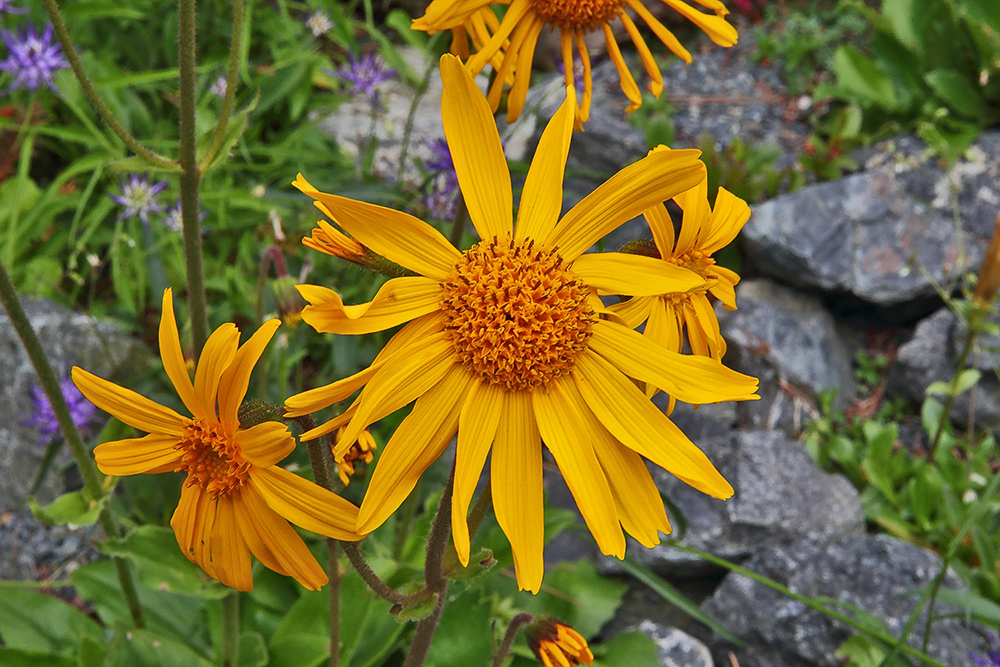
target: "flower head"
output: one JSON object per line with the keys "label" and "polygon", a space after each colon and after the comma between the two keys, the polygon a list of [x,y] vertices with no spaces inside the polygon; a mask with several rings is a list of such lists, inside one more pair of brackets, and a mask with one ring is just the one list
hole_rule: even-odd
{"label": "flower head", "polygon": [[1000,645],[996,636],[991,634],[989,638],[990,643],[990,647],[987,651],[985,656],[980,656],[969,651],[969,657],[980,667],[1000,667]]}
{"label": "flower head", "polygon": [[127,424],[150,434],[144,437],[103,443],[93,450],[100,470],[109,476],[180,471],[187,475],[171,524],[184,554],[212,577],[237,590],[252,590],[250,553],[275,572],[291,576],[311,590],[327,584],[327,577],[289,522],[334,539],[358,540],[354,527],[358,508],[335,494],[275,465],[296,447],[287,425],[276,421],[242,424],[237,413],[248,387],[251,372],[280,323],[278,319],[265,322],[242,346],[238,346],[239,331],[234,324],[223,324],[207,340],[192,381],[184,361],[173,310],[171,289],[165,291],[159,333],[160,352],[166,373],[192,417],[187,417],[75,366],[71,374],[75,384],[90,401]]}
{"label": "flower head", "polygon": [[345,452],[334,456],[339,478],[345,487],[349,485],[350,479],[356,472],[356,465],[359,461],[369,465],[372,461],[374,453],[377,449],[377,444],[369,430],[365,429],[360,433],[356,442]]}
{"label": "flower head", "polygon": [[169,185],[165,180],[151,185],[148,177],[144,174],[138,174],[132,173],[127,181],[123,179],[120,183],[121,195],[108,195],[112,200],[124,207],[118,219],[123,220],[139,217],[143,224],[149,226],[149,213],[163,213],[165,209],[162,204],[157,201],[157,196]]}
{"label": "flower head", "polygon": [[356,94],[362,94],[374,101],[377,95],[377,86],[395,77],[395,71],[385,67],[375,53],[369,53],[368,55],[360,58],[351,55],[347,66],[334,70],[333,75],[351,83]]}
{"label": "flower head", "polygon": [[39,35],[35,27],[29,23],[21,33],[9,30],[0,30],[0,35],[9,50],[9,56],[0,63],[0,71],[4,71],[15,77],[10,89],[23,88],[34,91],[42,84],[57,92],[53,77],[56,71],[70,66],[64,58],[60,44],[53,42],[53,28],[51,24],[47,25],[43,33]]}
{"label": "flower head", "polygon": [[11,14],[25,14],[29,11],[27,8],[19,7],[14,7],[12,3],[18,0],[0,0],[0,14],[6,13]]}
{"label": "flower head", "polygon": [[594,657],[585,639],[570,626],[552,617],[540,617],[532,622],[524,631],[529,647],[545,667],[569,667],[580,664],[593,665]]}
{"label": "flower head", "polygon": [[[181,233],[183,230],[183,226],[181,204],[179,197],[175,202],[166,208],[163,212],[162,223],[170,232]],[[199,222],[203,221],[207,215],[207,211],[203,210],[199,210],[198,218]],[[207,232],[207,228],[201,228],[202,235]],[[117,201],[119,200],[113,197]]]}
{"label": "flower head", "polygon": [[318,38],[333,28],[334,24],[327,12],[317,9],[306,18],[305,23],[306,27],[310,30],[314,37]]}
{"label": "flower head", "polygon": [[666,387],[679,400],[696,403],[752,399],[758,382],[707,358],[682,355],[654,344],[607,313],[596,292],[642,295],[687,291],[705,283],[696,273],[656,259],[615,253],[583,254],[598,239],[641,212],[695,186],[706,174],[695,150],[657,150],[614,176],[560,218],[563,175],[574,122],[575,94],[568,88],[567,99],[545,129],[525,181],[515,227],[511,181],[492,114],[470,74],[454,55],[441,58],[443,123],[462,192],[481,242],[462,253],[430,225],[404,213],[318,191],[300,175],[294,184],[362,245],[417,274],[387,281],[369,304],[345,306],[336,291],[305,284],[298,288],[308,303],[302,318],[320,333],[364,334],[407,323],[386,345],[370,367],[346,379],[287,399],[289,416],[312,414],[363,390],[345,413],[303,434],[309,440],[345,426],[334,451],[343,455],[371,423],[414,401],[414,407],[384,447],[359,512],[358,532],[367,534],[383,523],[410,493],[420,475],[458,433],[452,517],[453,540],[463,565],[469,561],[468,506],[490,450],[492,495],[498,521],[511,543],[519,586],[537,592],[543,573],[542,442],[549,448],[602,551],[623,557],[626,531],[648,547],[658,543],[658,531],[670,532],[663,504],[641,456],[650,458],[699,490],[724,499],[733,489],[691,441],[638,389],[632,379]]}
{"label": "flower head", "polygon": [[[474,75],[492,62],[497,75],[490,88],[488,98],[494,111],[498,108],[503,88],[509,85],[507,120],[512,123],[522,111],[531,74],[530,64],[542,30],[559,30],[567,87],[574,83],[574,47],[578,53],[583,69],[583,95],[578,111],[579,123],[587,121],[592,91],[591,65],[585,37],[591,33],[602,32],[610,56],[619,74],[622,89],[629,101],[628,112],[642,105],[641,93],[621,53],[612,26],[619,21],[639,52],[646,71],[652,80],[651,91],[658,97],[663,88],[662,74],[628,9],[640,18],[669,50],[687,62],[691,63],[691,55],[676,38],[650,11],[641,0],[592,0],[585,2],[569,2],[565,0],[490,0],[490,5],[507,5],[504,17],[468,61],[467,66]],[[692,0],[714,13],[706,13],[694,9],[687,0],[661,0],[668,6],[703,30],[717,44],[728,47],[737,42],[737,31],[724,19],[728,12],[720,0]],[[432,0],[423,16],[413,22],[413,28],[431,33],[460,28],[484,9],[484,0]],[[453,41],[452,51],[464,56],[463,50]],[[496,65],[497,55],[502,52],[500,66]],[[458,45],[468,52],[468,44]]]}
{"label": "flower head", "polygon": [[209,91],[212,94],[220,98],[225,98],[228,87],[227,79],[225,75],[220,74],[213,83]]}
{"label": "flower head", "polygon": [[727,350],[713,307],[708,298],[709,294],[720,300],[727,310],[736,310],[735,287],[740,277],[730,269],[717,265],[712,255],[732,241],[748,220],[751,212],[746,202],[724,189],[719,189],[714,210],[709,206],[706,183],[702,182],[694,188],[673,198],[683,211],[681,228],[676,238],[672,221],[664,206],[658,205],[644,212],[653,234],[654,246],[650,254],[672,264],[694,271],[705,280],[705,285],[685,292],[635,298],[610,307],[632,327],[646,322],[645,335],[657,343],[675,351],[682,351],[685,331],[693,354],[721,359]]}
{"label": "flower head", "polygon": [[[40,435],[39,445],[45,445],[60,436],[60,429],[50,400],[46,393],[38,386],[32,385],[30,389],[34,408],[32,415],[23,425],[36,427]],[[78,430],[85,434],[89,431],[97,415],[97,408],[84,397],[68,377],[60,379],[60,389],[69,410],[71,419]]]}

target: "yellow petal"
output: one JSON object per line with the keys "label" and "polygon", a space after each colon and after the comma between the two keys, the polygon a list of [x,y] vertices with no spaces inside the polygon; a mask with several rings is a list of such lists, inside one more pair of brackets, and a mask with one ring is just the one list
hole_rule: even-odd
{"label": "yellow petal", "polygon": [[226,433],[233,433],[239,426],[238,410],[246,394],[251,373],[267,345],[280,325],[280,319],[271,319],[261,325],[258,329],[238,350],[233,360],[222,374],[218,394],[218,403],[220,420]]}
{"label": "yellow petal", "polygon": [[707,197],[707,178],[693,188],[676,196],[674,200],[683,211],[682,223],[674,251],[674,255],[680,255],[693,249],[696,245],[696,241],[703,225],[707,224],[710,212]]}
{"label": "yellow petal", "polygon": [[692,60],[689,51],[683,47],[671,31],[666,28],[642,3],[641,0],[626,0],[626,4],[634,10],[637,15],[645,21],[650,29],[670,51],[689,64]]}
{"label": "yellow petal", "polygon": [[434,33],[445,30],[459,27],[469,19],[471,15],[488,5],[494,0],[433,0],[427,7],[423,16],[412,21],[412,29]]}
{"label": "yellow petal", "polygon": [[658,258],[615,252],[581,254],[573,263],[571,271],[588,285],[610,293],[631,296],[656,296],[668,293],[684,292],[707,287],[705,279],[694,272]]}
{"label": "yellow petal", "polygon": [[376,253],[421,275],[438,280],[444,280],[462,256],[442,234],[426,223],[406,213],[380,206],[319,192],[299,174],[293,185],[302,192],[324,204],[335,217],[334,221],[356,240]]}
{"label": "yellow petal", "polygon": [[681,353],[683,340],[681,335],[680,324],[673,304],[665,299],[654,299],[655,304],[650,308],[649,315],[643,334],[652,342],[668,350]]}
{"label": "yellow petal", "polygon": [[567,157],[572,136],[576,102],[574,87],[566,86],[566,98],[548,123],[537,145],[523,188],[514,235],[516,239],[543,239],[547,237],[557,222],[562,205],[563,183]]}
{"label": "yellow petal", "polygon": [[726,344],[721,334],[718,321],[713,308],[705,294],[690,295],[689,304],[695,318],[704,335],[708,349],[708,355],[717,360],[721,360],[726,351]]}
{"label": "yellow petal", "polygon": [[601,26],[604,34],[607,51],[618,72],[622,90],[630,102],[625,111],[630,114],[642,105],[642,99],[641,92],[622,55],[615,36],[608,22],[603,22]]}
{"label": "yellow petal", "polygon": [[371,302],[357,305],[345,305],[339,295],[331,289],[313,285],[298,285],[297,290],[310,305],[303,310],[302,318],[319,333],[362,334],[384,330],[438,310],[441,305],[441,287],[438,281],[418,276],[394,278],[384,284]]}
{"label": "yellow petal", "polygon": [[440,71],[444,88],[441,103],[442,121],[461,191],[466,203],[471,221],[482,239],[503,238],[512,232],[511,214],[513,205],[510,177],[495,121],[488,104],[472,77],[457,57],[445,53],[440,60]]}
{"label": "yellow petal", "polygon": [[657,300],[650,297],[633,297],[624,302],[613,304],[607,308],[622,320],[626,326],[634,329],[644,322],[650,316],[650,312]]}
{"label": "yellow petal", "polygon": [[606,476],[597,459],[582,412],[589,411],[572,382],[567,376],[550,382],[544,391],[531,392],[535,418],[541,437],[553,456],[580,510],[602,553],[623,559],[625,551],[625,541],[615,509],[615,504]]}
{"label": "yellow petal", "polygon": [[679,400],[695,404],[711,403],[727,400],[755,400],[758,380],[723,366],[719,361],[701,356],[679,354],[661,347],[631,329],[607,321],[598,321],[594,325],[589,343],[590,350],[604,358],[627,376],[653,384]]}
{"label": "yellow petal", "polygon": [[289,455],[295,449],[295,441],[286,425],[280,422],[268,421],[256,425],[248,429],[238,430],[233,437],[245,458],[254,465],[260,467],[268,467],[274,465]]}
{"label": "yellow petal", "polygon": [[673,222],[663,204],[657,204],[643,213],[650,227],[655,244],[662,258],[674,256],[675,234]]}
{"label": "yellow petal", "polygon": [[359,512],[357,529],[360,534],[366,534],[378,528],[399,506],[412,490],[421,474],[441,453],[451,440],[458,426],[459,413],[470,378],[465,370],[456,366],[439,382],[418,400],[413,409],[396,430],[380,455]]}
{"label": "yellow petal", "polygon": [[[662,92],[663,88],[662,74],[647,44],[633,21],[624,10],[619,9],[617,14],[639,54],[647,74],[650,78],[650,89],[653,95],[658,98]],[[688,54],[685,62],[691,63],[690,53]],[[683,49],[678,42],[677,46]]]}
{"label": "yellow petal", "polygon": [[544,508],[543,504],[541,440],[532,410],[530,392],[507,392],[492,451],[491,474],[491,486],[496,518],[511,544],[519,589],[537,593],[540,588],[544,569],[543,553],[544,539]]}
{"label": "yellow petal", "polygon": [[253,587],[249,549],[238,528],[233,499],[228,496],[220,497],[217,516],[213,531],[213,544],[212,557],[217,566],[220,582],[239,591],[250,591]]}
{"label": "yellow petal", "polygon": [[356,412],[360,401],[360,396],[352,402],[350,407],[341,414],[322,424],[301,434],[299,439],[304,442],[315,439],[334,431],[348,424]]}
{"label": "yellow petal", "polygon": [[352,541],[361,539],[355,531],[358,508],[345,499],[318,485],[279,467],[273,466],[269,468],[253,468],[248,479],[249,485],[259,492],[268,506],[290,522],[305,529],[334,539]]}
{"label": "yellow petal", "polygon": [[144,473],[173,464],[179,464],[181,456],[177,448],[179,441],[178,436],[156,434],[152,434],[144,437],[112,441],[100,444],[93,450],[98,467],[104,475],[123,476]]}
{"label": "yellow petal", "polygon": [[209,415],[199,414],[200,405],[195,399],[194,388],[184,359],[174,312],[171,289],[167,288],[164,292],[162,303],[162,311],[158,334],[160,354],[164,369],[184,404],[191,413],[201,418],[205,418]]}
{"label": "yellow petal", "polygon": [[453,538],[457,554],[463,566],[468,566],[470,551],[470,539],[467,517],[468,508],[478,483],[497,429],[503,404],[504,391],[500,385],[473,381],[461,409],[458,427],[458,441],[456,450],[454,490],[452,501],[452,524]]}
{"label": "yellow petal", "polygon": [[237,524],[252,553],[267,567],[281,574],[293,577],[308,590],[317,590],[328,583],[327,575],[317,562],[302,539],[286,520],[268,507],[253,486],[247,485],[241,491],[241,502],[235,503]]}
{"label": "yellow petal", "polygon": [[593,81],[588,48],[584,40],[584,33],[580,30],[575,30],[577,49],[580,54],[583,71],[583,96],[579,108],[579,119],[581,123],[586,122],[589,118],[589,111],[592,97],[593,87]]}
{"label": "yellow petal", "polygon": [[723,188],[719,188],[714,208],[711,213],[709,226],[710,232],[700,247],[704,252],[713,253],[729,244],[733,240],[749,219],[751,212],[749,205],[743,200]]}
{"label": "yellow petal", "polygon": [[681,0],[662,0],[669,6],[676,10],[706,33],[716,44],[725,47],[732,47],[738,41],[738,34],[735,28],[726,21],[722,16],[702,13],[694,9]]}
{"label": "yellow petal", "polygon": [[73,367],[71,377],[75,385],[91,403],[129,425],[145,432],[180,436],[183,431],[183,427],[187,420],[170,408],[162,406],[139,394],[96,376],[78,367]]}
{"label": "yellow petal", "polygon": [[[512,32],[532,10],[531,0],[512,0],[498,28],[491,38],[465,65],[472,75],[478,74],[500,49]],[[530,72],[525,72],[524,75],[530,75]]]}
{"label": "yellow petal", "polygon": [[218,502],[210,498],[198,484],[183,486],[180,500],[171,521],[171,526],[175,533],[183,553],[193,562],[197,564],[212,578],[219,579],[218,570],[212,558],[212,543],[213,527],[217,516]]}
{"label": "yellow petal", "polygon": [[718,282],[708,291],[714,296],[719,299],[727,310],[735,310],[737,307],[734,286],[739,283],[740,277],[734,272],[722,266],[716,265],[712,267],[710,277],[717,278]]}
{"label": "yellow petal", "polygon": [[588,351],[579,356],[572,375],[586,403],[609,432],[624,445],[653,461],[690,485],[712,496],[725,499],[732,496],[733,489],[706,457],[669,419],[652,404],[632,382],[593,352]]}
{"label": "yellow petal", "polygon": [[377,362],[351,376],[325,386],[305,391],[287,398],[285,404],[287,417],[297,417],[318,411],[336,403],[344,400],[367,383],[384,364],[384,362]]}
{"label": "yellow petal", "polygon": [[511,38],[510,54],[516,54],[516,61],[514,65],[514,81],[508,95],[508,106],[506,118],[507,123],[515,123],[523,108],[530,80],[530,74],[534,53],[539,36],[545,24],[537,18],[530,15],[525,18],[523,23],[517,27]]}
{"label": "yellow petal", "polygon": [[237,349],[239,337],[239,331],[233,323],[227,323],[219,327],[210,335],[198,360],[194,383],[196,401],[201,405],[201,414],[214,419],[216,413],[216,397],[222,374],[234,359]]}
{"label": "yellow petal", "polygon": [[564,260],[573,261],[599,239],[652,206],[692,187],[705,177],[705,166],[697,159],[701,152],[694,150],[664,150],[653,152],[637,162],[622,169],[575,206],[562,218],[545,241],[545,247],[557,247]]}

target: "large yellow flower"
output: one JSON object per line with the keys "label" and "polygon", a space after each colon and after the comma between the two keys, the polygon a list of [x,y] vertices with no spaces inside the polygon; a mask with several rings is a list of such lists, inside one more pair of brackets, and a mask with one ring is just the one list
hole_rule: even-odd
{"label": "large yellow flower", "polygon": [[[574,87],[573,51],[575,46],[583,66],[584,91],[578,113],[580,123],[587,121],[592,93],[591,66],[584,36],[602,30],[608,52],[619,74],[622,89],[630,102],[627,111],[631,112],[643,104],[641,93],[622,55],[612,28],[614,20],[620,21],[639,53],[646,71],[651,79],[651,91],[658,97],[663,88],[662,74],[638,28],[626,9],[631,9],[674,54],[690,64],[692,56],[640,0],[432,0],[424,15],[412,23],[414,29],[435,33],[444,30],[460,30],[474,15],[481,16],[482,9],[491,5],[508,5],[502,19],[490,37],[467,63],[470,71],[476,74],[488,63],[496,63],[498,51],[504,50],[488,98],[494,112],[498,108],[503,88],[513,79],[508,100],[507,120],[512,123],[522,110],[530,80],[532,60],[538,39],[543,29],[559,30],[567,86]],[[728,12],[721,0],[692,0],[715,13],[711,14],[696,10],[685,0],[660,0],[699,27],[717,44],[728,47],[737,42],[737,31],[724,19]],[[465,42],[456,42],[452,46],[461,56]],[[476,33],[482,42],[484,29]]]}
{"label": "large yellow flower", "polygon": [[250,373],[280,323],[276,318],[266,322],[239,348],[239,330],[232,324],[221,325],[208,339],[192,382],[184,362],[174,315],[171,289],[165,291],[159,333],[160,352],[166,373],[192,417],[187,418],[132,391],[98,377],[76,366],[71,370],[74,383],[92,403],[134,428],[148,432],[148,436],[103,443],[93,450],[101,472],[115,476],[176,471],[188,473],[171,525],[185,555],[212,577],[239,591],[252,590],[250,553],[272,570],[294,578],[307,588],[316,590],[327,583],[327,577],[289,521],[316,533],[343,540],[359,540],[355,527],[358,508],[335,494],[275,465],[292,451],[296,444],[286,425],[272,420],[242,429],[236,414],[248,388]]}
{"label": "large yellow flower", "polygon": [[610,307],[630,326],[634,327],[646,321],[645,335],[662,346],[680,352],[683,346],[685,329],[692,353],[721,359],[726,351],[726,344],[721,334],[717,318],[707,294],[717,297],[727,310],[736,310],[735,287],[740,277],[731,270],[716,264],[712,255],[732,241],[747,222],[751,212],[746,202],[723,188],[719,188],[714,209],[710,207],[707,197],[707,183],[703,181],[696,187],[673,198],[683,212],[682,224],[676,239],[673,223],[663,205],[654,206],[644,213],[651,229],[657,254],[665,261],[694,271],[707,281],[707,285],[681,293],[634,297],[628,301]]}
{"label": "large yellow flower", "polygon": [[542,441],[552,453],[602,551],[624,556],[623,528],[646,546],[658,543],[658,531],[670,532],[660,496],[640,456],[645,456],[693,486],[718,498],[730,497],[733,489],[703,454],[637,387],[632,379],[668,387],[676,399],[698,403],[752,398],[758,382],[705,357],[684,356],[656,345],[606,313],[596,290],[642,296],[690,289],[705,282],[696,274],[654,258],[614,253],[582,254],[600,237],[649,208],[692,187],[706,176],[697,151],[661,149],[619,172],[560,218],[563,173],[574,121],[573,89],[544,132],[525,180],[516,226],[512,224],[512,183],[489,106],[458,58],[446,54],[441,58],[443,123],[471,220],[483,240],[463,254],[431,226],[405,213],[320,192],[299,176],[294,184],[357,241],[419,275],[388,280],[369,304],[345,306],[335,291],[303,284],[304,320],[320,332],[363,334],[409,322],[390,341],[370,367],[347,379],[288,398],[285,405],[292,415],[314,413],[363,389],[346,413],[302,435],[312,439],[347,423],[335,448],[341,453],[351,446],[364,427],[415,400],[415,406],[384,447],[358,515],[358,531],[365,535],[384,522],[412,490],[418,478],[458,432],[452,519],[454,543],[464,565],[470,556],[467,510],[488,454],[492,451],[491,482],[496,518],[511,542],[519,586],[537,592],[543,573]]}

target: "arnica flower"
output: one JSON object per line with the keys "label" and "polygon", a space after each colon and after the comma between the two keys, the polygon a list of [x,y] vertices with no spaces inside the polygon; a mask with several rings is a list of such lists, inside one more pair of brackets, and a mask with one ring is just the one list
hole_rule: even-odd
{"label": "arnica flower", "polygon": [[380,59],[374,53],[370,53],[366,56],[357,58],[353,55],[349,56],[348,65],[334,71],[333,75],[351,83],[356,94],[362,94],[366,96],[374,103],[377,98],[377,86],[395,77],[395,71],[384,67]]}
{"label": "arnica flower", "polygon": [[162,204],[157,201],[157,197],[169,184],[164,180],[152,185],[146,175],[132,173],[128,180],[122,180],[120,184],[122,195],[108,195],[112,200],[124,207],[124,211],[119,215],[118,220],[125,220],[138,217],[145,226],[149,226],[149,214],[154,213],[164,213],[165,209]]}
{"label": "arnica flower", "polygon": [[669,263],[691,270],[705,279],[706,285],[686,292],[635,298],[609,307],[631,327],[646,321],[645,335],[658,344],[675,351],[682,351],[685,331],[692,353],[721,359],[727,350],[713,307],[708,298],[709,294],[720,300],[727,310],[736,310],[735,287],[740,277],[731,270],[716,264],[712,255],[732,241],[748,220],[751,212],[746,202],[724,189],[719,189],[714,209],[710,208],[707,196],[707,183],[703,181],[698,186],[673,198],[683,212],[681,228],[676,238],[673,223],[664,206],[658,204],[644,213],[651,229],[655,248],[651,253]]}
{"label": "arnica flower", "polygon": [[[38,386],[32,385],[31,389],[33,408],[31,417],[23,422],[24,426],[35,427],[39,431],[40,439],[39,444],[43,446],[60,436],[60,429],[50,400],[46,393]],[[64,377],[59,381],[60,390],[66,403],[73,423],[83,436],[89,432],[97,415],[97,408],[84,397],[68,377]]]}
{"label": "arnica flower", "polygon": [[[517,119],[523,107],[531,75],[531,65],[538,38],[543,29],[558,30],[561,38],[561,51],[567,87],[574,84],[574,47],[578,53],[583,66],[583,94],[578,113],[580,123],[588,119],[592,90],[591,65],[585,38],[588,34],[602,31],[608,54],[616,66],[623,90],[630,103],[627,109],[630,113],[642,105],[641,93],[623,58],[612,28],[614,20],[620,21],[639,53],[646,71],[651,79],[651,92],[658,97],[663,88],[662,74],[636,24],[625,9],[631,9],[667,48],[689,64],[692,56],[640,0],[592,0],[585,2],[565,0],[432,0],[424,15],[413,22],[412,28],[430,33],[453,29],[466,23],[473,14],[491,5],[507,5],[505,14],[490,38],[466,63],[470,71],[476,75],[493,59],[506,42],[507,46],[488,95],[492,110],[497,111],[503,89],[514,76],[507,104],[507,122]],[[728,13],[721,0],[692,0],[715,13],[711,14],[696,10],[685,0],[661,0],[701,29],[718,45],[729,47],[737,42],[737,32],[724,18]]]}
{"label": "arnica flower", "polygon": [[[349,486],[350,479],[356,472],[356,465],[359,461],[369,465],[372,461],[374,453],[377,449],[377,444],[369,430],[365,429],[359,435],[356,442],[345,452],[334,457],[339,478],[345,487]],[[342,432],[343,426],[338,432]]]}
{"label": "arnica flower", "polygon": [[9,89],[26,88],[30,91],[35,91],[42,84],[57,92],[53,77],[56,71],[69,67],[69,63],[64,58],[61,47],[58,43],[53,43],[53,26],[48,24],[40,36],[35,27],[29,23],[21,34],[7,29],[0,31],[0,35],[9,50],[9,56],[0,63],[0,70],[9,73],[15,78]]}
{"label": "arnica flower", "polygon": [[594,657],[585,639],[570,626],[552,617],[541,617],[532,622],[525,630],[525,636],[529,647],[545,667],[570,667],[581,664],[593,665]]}
{"label": "arnica flower", "polygon": [[138,430],[149,432],[148,436],[103,443],[93,450],[102,473],[115,476],[181,471],[188,474],[170,524],[185,555],[213,578],[240,591],[252,590],[250,553],[275,572],[293,577],[308,589],[317,589],[327,583],[327,577],[289,521],[307,530],[340,540],[355,540],[356,506],[329,491],[275,465],[293,451],[296,443],[285,424],[269,420],[246,428],[239,422],[238,411],[247,390],[252,369],[278,327],[279,320],[266,321],[243,345],[238,347],[239,331],[234,324],[225,324],[215,330],[206,343],[192,382],[183,357],[173,310],[171,289],[165,291],[159,333],[160,352],[165,370],[181,400],[193,416],[187,418],[136,393],[74,366],[71,377],[85,396],[97,406]]}
{"label": "arnica flower", "polygon": [[306,17],[305,24],[315,38],[318,38],[326,33],[334,27],[334,24],[327,12],[318,9]]}
{"label": "arnica flower", "polygon": [[564,169],[574,122],[575,95],[572,89],[544,132],[525,180],[516,228],[513,224],[511,181],[489,105],[458,58],[447,54],[441,58],[443,123],[470,217],[482,240],[463,254],[430,225],[399,211],[319,192],[300,175],[294,184],[363,245],[418,274],[387,281],[369,304],[345,305],[334,290],[306,284],[298,288],[308,303],[302,318],[320,333],[363,334],[410,322],[389,341],[370,367],[346,379],[288,398],[286,408],[292,417],[321,410],[362,390],[344,414],[302,434],[309,440],[347,424],[335,447],[342,454],[371,423],[415,401],[415,405],[383,449],[359,513],[357,530],[364,535],[381,525],[410,493],[419,477],[458,432],[452,518],[454,544],[463,565],[469,560],[468,506],[490,450],[492,494],[497,520],[511,542],[519,587],[538,592],[543,570],[542,441],[549,448],[603,553],[624,557],[623,528],[647,547],[658,543],[657,531],[670,532],[660,496],[641,457],[645,456],[699,490],[723,499],[733,490],[705,456],[634,384],[633,379],[665,387],[679,400],[695,403],[752,399],[758,382],[705,357],[687,356],[662,348],[607,314],[595,291],[641,296],[686,291],[704,283],[699,275],[658,259],[616,253],[582,254],[600,238],[645,210],[693,187],[706,176],[696,150],[657,150],[614,176],[560,218]]}

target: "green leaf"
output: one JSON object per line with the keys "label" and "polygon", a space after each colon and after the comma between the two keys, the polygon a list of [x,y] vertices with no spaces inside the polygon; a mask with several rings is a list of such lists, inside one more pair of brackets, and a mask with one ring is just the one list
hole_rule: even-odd
{"label": "green leaf", "polygon": [[181,173],[182,169],[178,163],[167,166],[160,165],[152,163],[139,156],[131,156],[129,157],[115,160],[108,163],[108,167],[115,171],[126,173],[141,172],[164,173]]}
{"label": "green leaf", "polygon": [[140,581],[152,590],[180,593],[207,599],[221,599],[230,593],[230,589],[207,576],[200,567],[186,558],[178,545],[173,529],[157,526],[148,525],[133,529],[124,538],[104,540],[100,548],[108,555],[125,557],[137,566]]}
{"label": "green leaf", "polygon": [[591,647],[595,657],[595,666],[602,667],[658,667],[660,663],[656,644],[649,636],[638,630],[621,633],[610,640]]}
{"label": "green leaf", "polygon": [[426,665],[476,665],[488,662],[484,656],[491,656],[493,652],[492,607],[489,599],[484,599],[479,591],[471,590],[448,602],[444,609],[441,620],[428,653]]}
{"label": "green leaf", "polygon": [[215,125],[198,139],[198,162],[203,174],[224,163],[229,157],[229,152],[236,144],[246,130],[250,113],[256,108],[260,98],[259,89],[253,100],[244,108],[230,117],[223,134],[222,142],[218,151],[207,165],[202,164],[206,157],[205,153],[210,148],[215,132]]}
{"label": "green leaf", "polygon": [[109,643],[103,667],[160,667],[166,665],[173,665],[187,667],[213,667],[212,663],[188,645],[174,638],[146,630],[118,628]]}
{"label": "green leaf", "polygon": [[923,428],[933,441],[941,425],[942,418],[944,414],[944,407],[942,403],[932,398],[927,398],[922,405],[921,410],[921,419]]}
{"label": "green leaf", "polygon": [[15,648],[7,646],[0,646],[0,664],[4,667],[77,667],[77,661],[64,656]]}
{"label": "green leaf", "polygon": [[987,111],[980,89],[971,82],[967,77],[956,71],[947,69],[937,69],[924,74],[924,79],[938,97],[956,112],[971,119],[978,119],[983,117]]}
{"label": "green leaf", "polygon": [[937,598],[941,602],[955,605],[965,609],[977,617],[980,622],[990,626],[996,626],[1000,621],[1000,605],[992,601],[967,590],[959,590],[943,587],[938,590]]}
{"label": "green leaf", "polygon": [[83,526],[89,526],[96,522],[104,504],[104,499],[98,502],[92,501],[86,497],[84,491],[75,491],[60,495],[43,509],[32,496],[27,499],[34,517],[50,526],[64,525]]}
{"label": "green leaf", "polygon": [[245,632],[241,634],[239,645],[239,663],[240,667],[265,667],[268,663],[269,657],[265,642],[262,636],[257,632]]}
{"label": "green leaf", "polygon": [[80,636],[85,636],[99,642],[104,636],[99,625],[85,614],[59,598],[34,591],[17,588],[0,582],[0,596],[4,600],[0,607],[0,635],[5,645],[11,648],[70,657],[76,656]]}
{"label": "green leaf", "polygon": [[522,601],[524,610],[534,614],[552,614],[572,626],[582,635],[587,638],[595,636],[604,624],[613,617],[627,589],[627,584],[601,576],[589,561],[581,560],[574,562],[564,562],[557,565],[553,570],[546,572],[543,587],[537,595]]}
{"label": "green leaf", "polygon": [[390,11],[384,21],[386,26],[395,30],[399,36],[409,45],[418,49],[425,50],[429,37],[426,33],[411,29],[412,18],[408,12],[398,8]]}
{"label": "green leaf", "polygon": [[853,46],[841,45],[834,55],[833,69],[840,87],[861,101],[891,111],[899,107],[897,96],[890,79],[875,61],[865,56]]}

